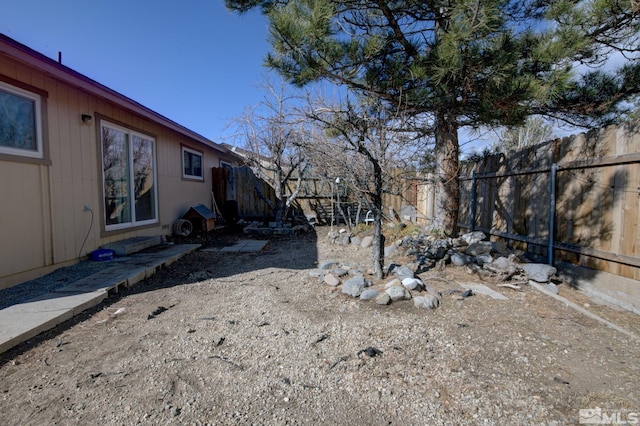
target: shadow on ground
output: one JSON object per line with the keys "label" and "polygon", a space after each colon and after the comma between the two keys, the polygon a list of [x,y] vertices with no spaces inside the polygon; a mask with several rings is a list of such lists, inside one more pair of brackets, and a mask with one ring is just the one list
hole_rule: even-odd
{"label": "shadow on ground", "polygon": [[[189,284],[210,279],[222,278],[252,271],[258,271],[270,268],[297,270],[313,269],[318,267],[317,233],[312,231],[288,236],[255,236],[235,233],[203,238],[197,236],[189,240],[177,240],[176,243],[197,243],[202,244],[201,249],[184,257],[179,261],[160,271],[150,278],[128,290],[138,292]],[[258,252],[241,253],[218,251],[207,251],[208,248],[221,248],[231,246],[242,240],[248,239],[259,240],[268,240],[266,246]]]}
{"label": "shadow on ground", "polygon": [[[0,355],[0,367],[16,356],[43,342],[54,339],[67,329],[88,319],[93,315],[131,295],[178,286],[185,286],[210,279],[217,279],[270,268],[300,270],[317,268],[318,262],[317,237],[315,231],[287,236],[254,236],[228,230],[227,231],[196,235],[189,238],[175,238],[173,242],[177,244],[202,244],[201,249],[187,255],[172,264],[158,270],[154,275],[139,282],[129,288],[120,287],[118,293],[113,293],[101,303],[17,346]],[[87,277],[109,264],[118,265],[112,262],[87,262],[81,268],[62,268],[49,275],[9,289],[0,290],[0,299],[9,305],[48,295],[57,296],[52,292],[55,286],[72,284],[76,280]],[[242,240],[267,240],[265,247],[258,252],[248,252],[201,251],[205,249],[218,249],[231,246]],[[157,251],[163,249],[157,246],[144,251]],[[14,298],[13,303],[7,300]]]}

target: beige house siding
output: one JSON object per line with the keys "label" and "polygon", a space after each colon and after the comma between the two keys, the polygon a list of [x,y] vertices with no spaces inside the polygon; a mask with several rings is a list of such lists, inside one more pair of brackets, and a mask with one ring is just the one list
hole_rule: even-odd
{"label": "beige house siding", "polygon": [[[210,168],[220,166],[220,153],[213,148],[118,105],[72,86],[0,52],[0,79],[18,82],[40,92],[46,91],[43,127],[48,155],[41,163],[0,155],[0,288],[4,288],[46,273],[55,268],[73,263],[103,244],[141,235],[167,235],[171,233],[172,224],[186,212],[190,206],[200,203],[210,206],[212,185]],[[114,232],[105,232],[103,217],[101,155],[99,132],[101,118],[155,137],[158,208],[158,224]],[[203,153],[203,181],[191,181],[182,178],[182,144]],[[88,114],[94,117],[90,125],[82,123],[81,114]],[[95,213],[91,224],[91,212],[85,210],[86,205]]]}
{"label": "beige house siding", "polygon": [[1,253],[0,268],[2,275],[9,275],[41,266],[50,258],[50,250],[46,249],[48,239],[46,234],[48,230],[43,218],[48,208],[48,202],[43,196],[43,186],[47,186],[46,167],[37,165],[12,163],[0,161],[0,179],[3,183],[0,187],[0,200],[2,200],[2,211],[0,215],[0,249]]}

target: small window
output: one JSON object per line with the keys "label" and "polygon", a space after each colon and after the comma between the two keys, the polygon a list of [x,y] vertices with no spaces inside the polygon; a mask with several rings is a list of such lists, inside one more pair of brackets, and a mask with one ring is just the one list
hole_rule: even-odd
{"label": "small window", "polygon": [[190,149],[186,147],[182,147],[183,169],[183,178],[190,179],[204,180],[202,162],[203,164],[203,153]]}
{"label": "small window", "polygon": [[41,121],[41,96],[0,81],[0,154],[5,154],[36,158],[43,158],[43,151]]}

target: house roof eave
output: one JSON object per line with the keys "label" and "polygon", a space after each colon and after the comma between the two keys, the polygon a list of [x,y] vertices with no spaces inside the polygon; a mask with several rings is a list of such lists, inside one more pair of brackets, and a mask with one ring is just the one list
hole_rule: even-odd
{"label": "house roof eave", "polygon": [[58,80],[98,97],[111,102],[136,114],[186,136],[221,153],[227,153],[226,148],[160,114],[124,95],[28,47],[0,33],[0,52],[36,69]]}

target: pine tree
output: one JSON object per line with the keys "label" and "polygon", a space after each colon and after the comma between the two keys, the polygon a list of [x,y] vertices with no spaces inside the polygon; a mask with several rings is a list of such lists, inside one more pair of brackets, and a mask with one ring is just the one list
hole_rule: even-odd
{"label": "pine tree", "polygon": [[585,74],[581,80],[574,70],[576,64],[595,65],[602,62],[613,50],[628,55],[637,55],[640,21],[635,0],[558,0],[430,0],[426,1],[226,0],[227,8],[243,12],[259,7],[269,17],[272,51],[266,58],[267,65],[298,86],[321,80],[346,85],[350,90],[381,99],[389,109],[427,118],[422,131],[434,137],[439,190],[437,227],[449,235],[455,231],[459,204],[458,182],[459,148],[458,132],[464,126],[520,126],[530,114],[546,115],[578,123],[595,124],[614,121],[624,110],[625,102],[639,93],[640,66],[634,61],[617,71],[607,72],[598,70]]}

